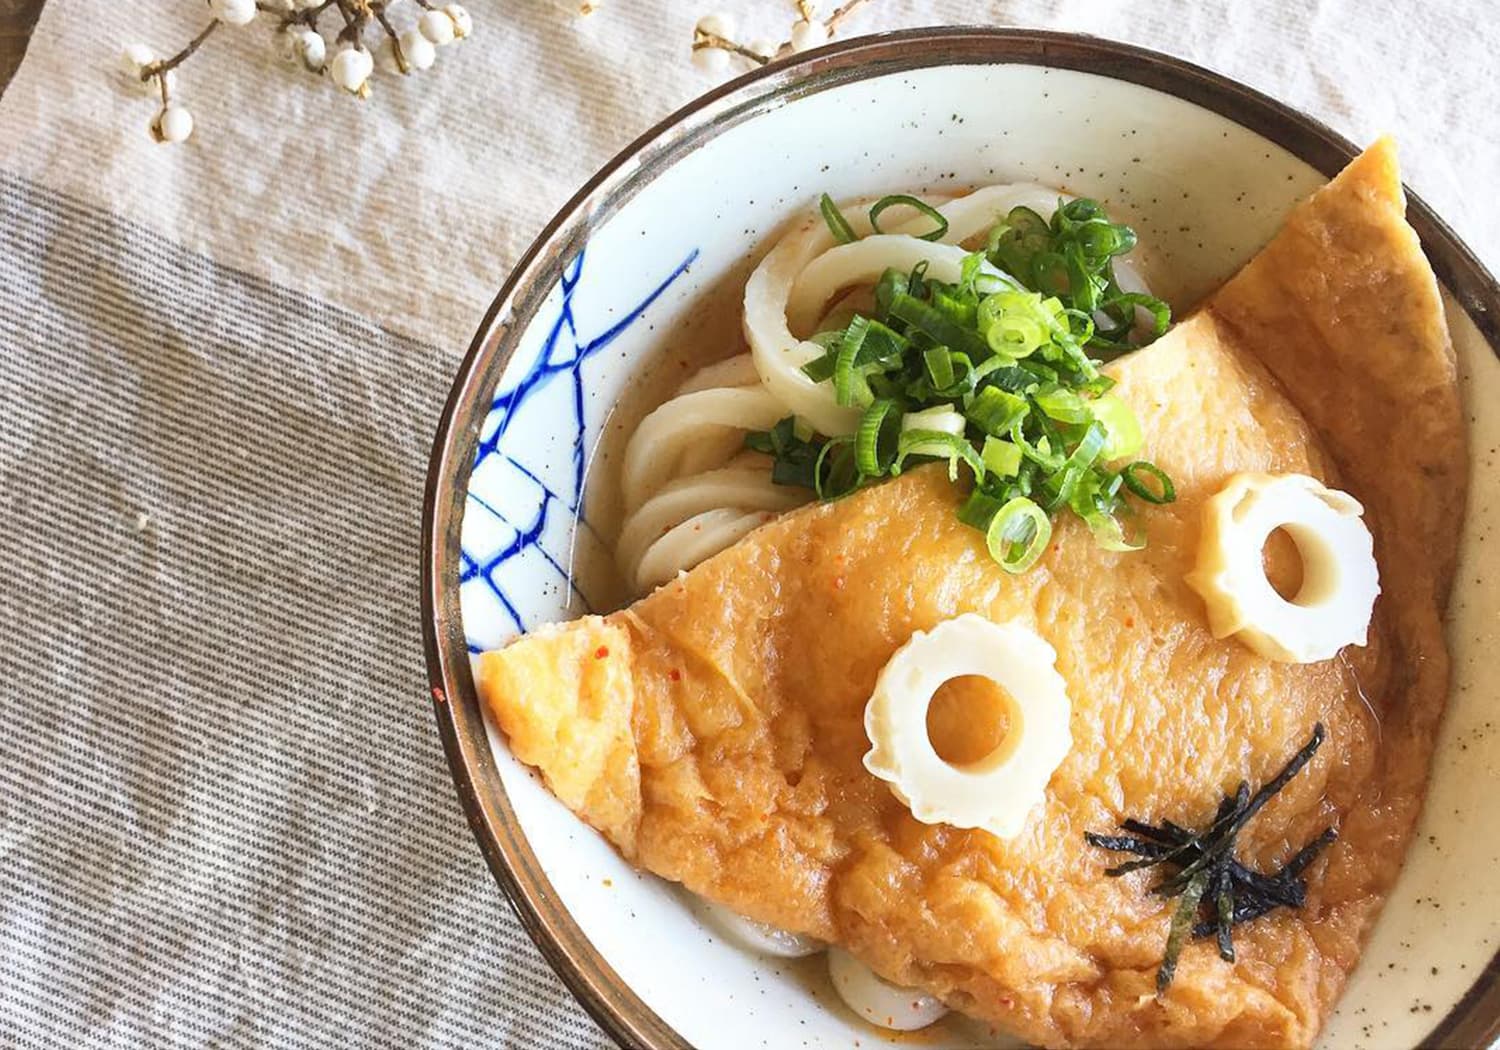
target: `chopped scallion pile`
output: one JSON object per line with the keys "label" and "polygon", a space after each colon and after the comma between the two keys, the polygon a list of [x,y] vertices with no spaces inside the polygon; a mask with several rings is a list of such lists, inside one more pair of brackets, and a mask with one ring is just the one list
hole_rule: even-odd
{"label": "chopped scallion pile", "polygon": [[[1120,288],[1112,263],[1137,243],[1130,227],[1110,222],[1098,202],[1080,199],[1060,204],[1050,223],[1028,208],[1015,208],[990,232],[986,249],[967,256],[957,285],[929,279],[924,264],[907,273],[887,269],[876,286],[874,314],[855,316],[841,329],[812,337],[826,352],[802,369],[815,382],[831,384],[837,402],[863,412],[854,435],[829,438],[812,432],[791,418],[747,437],[746,446],[773,456],[775,482],[809,487],[827,501],[926,461],[946,461],[955,482],[965,468],[974,486],[959,511],[960,520],[984,533],[991,556],[1008,572],[1025,572],[1044,554],[1055,515],[1067,509],[1082,519],[1105,548],[1130,551],[1142,546],[1127,497],[1154,505],[1175,499],[1172,480],[1151,462],[1128,461],[1142,445],[1140,426],[1126,403],[1108,392],[1114,381],[1099,372],[1100,363],[1165,333],[1171,313],[1163,301]],[[927,238],[939,239],[948,227],[941,213],[913,197],[892,195],[874,203],[869,216],[876,231],[882,211],[898,205],[916,209],[934,221]],[[819,208],[838,242],[856,240],[853,228],[826,194]],[[1138,309],[1151,317],[1141,340]]]}

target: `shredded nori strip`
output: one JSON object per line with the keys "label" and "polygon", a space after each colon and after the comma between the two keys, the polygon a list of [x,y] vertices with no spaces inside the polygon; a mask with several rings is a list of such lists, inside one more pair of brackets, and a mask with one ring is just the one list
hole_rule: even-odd
{"label": "shredded nori strip", "polygon": [[1310,762],[1326,737],[1324,726],[1318,722],[1309,740],[1274,778],[1252,795],[1247,783],[1241,782],[1235,795],[1226,797],[1205,829],[1196,832],[1166,820],[1157,826],[1129,818],[1119,824],[1126,835],[1085,834],[1086,841],[1097,848],[1138,857],[1106,869],[1106,876],[1117,877],[1142,868],[1171,865],[1173,870],[1151,890],[1155,895],[1179,899],[1172,918],[1166,947],[1156,980],[1158,994],[1164,993],[1173,979],[1181,949],[1188,938],[1215,937],[1220,958],[1234,962],[1233,927],[1259,918],[1279,907],[1301,908],[1305,903],[1306,883],[1301,875],[1323,849],[1337,839],[1337,831],[1330,826],[1273,873],[1261,873],[1235,860],[1236,837],[1252,818]]}

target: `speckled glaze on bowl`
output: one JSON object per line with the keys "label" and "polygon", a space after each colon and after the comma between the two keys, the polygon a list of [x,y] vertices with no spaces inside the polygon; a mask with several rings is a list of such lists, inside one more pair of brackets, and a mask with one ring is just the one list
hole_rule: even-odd
{"label": "speckled glaze on bowl", "polygon": [[[463,363],[437,434],[427,487],[422,570],[427,656],[435,709],[461,802],[488,862],[530,933],[585,1007],[622,1046],[719,1048],[878,1045],[887,1038],[830,1005],[818,966],[756,959],[719,940],[671,887],[636,873],[557,804],[485,726],[470,674],[469,654],[541,622],[572,617],[589,606],[576,565],[600,554],[584,497],[587,472],[616,399],[708,288],[741,265],[791,212],[825,190],[837,197],[1028,178],[1100,198],[1139,229],[1153,287],[1182,309],[1220,282],[1272,234],[1291,206],[1343,166],[1357,149],[1324,126],[1218,75],[1148,51],[1084,37],[1006,30],[936,29],[865,38],[835,45],[734,81],[668,118],[606,166],[550,223],[505,283]],[[1431,210],[1413,196],[1408,213],[1445,288],[1471,421],[1472,495],[1450,625],[1456,676],[1425,813],[1404,872],[1322,1044],[1329,1047],[1482,1046],[1500,1033],[1500,806],[1500,741],[1491,712],[1497,676],[1488,657],[1500,641],[1500,587],[1489,581],[1482,541],[1500,520],[1500,477],[1492,461],[1500,442],[1500,289]],[[950,1022],[914,1037],[924,1046],[990,1046],[985,1030]],[[727,315],[717,334],[730,341],[738,319]]]}

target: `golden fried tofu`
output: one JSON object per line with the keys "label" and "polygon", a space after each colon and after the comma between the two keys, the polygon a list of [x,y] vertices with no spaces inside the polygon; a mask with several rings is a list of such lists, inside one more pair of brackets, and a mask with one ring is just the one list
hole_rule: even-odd
{"label": "golden fried tofu", "polygon": [[[1278,239],[1216,297],[1156,343],[1110,367],[1143,426],[1148,457],[1175,479],[1178,501],[1143,513],[1149,541],[1143,552],[1106,552],[1077,520],[1059,518],[1050,551],[1030,573],[1008,576],[988,556],[982,535],[955,519],[959,493],[941,468],[923,468],[840,501],[789,513],[623,611],[536,632],[478,660],[480,694],[518,757],[540,769],[552,790],[636,864],[758,920],[841,944],[880,973],[1044,1046],[1309,1046],[1339,991],[1398,868],[1418,810],[1448,675],[1440,619],[1459,523],[1466,466],[1452,361],[1434,279],[1403,219],[1394,166],[1382,143],[1301,208]],[[1028,624],[1052,645],[1070,696],[1072,747],[1018,838],[921,823],[860,761],[869,747],[862,716],[880,670],[913,633],[969,612]],[[1315,665],[1272,664],[1233,639],[1216,640],[1186,576],[1194,564],[1203,502],[1233,473],[1305,472],[1349,490],[1366,505],[1384,585],[1367,646]],[[1276,866],[1331,824],[1341,837],[1310,870],[1306,907],[1279,910],[1235,929],[1236,962],[1222,962],[1209,941],[1188,945],[1165,995],[1154,987],[1173,903],[1152,895],[1150,871],[1109,879],[1103,869],[1118,859],[1085,843],[1085,831],[1109,831],[1127,816],[1199,826],[1240,782],[1264,783],[1320,723],[1328,729],[1322,751],[1240,836],[1240,858],[1253,866]]]}

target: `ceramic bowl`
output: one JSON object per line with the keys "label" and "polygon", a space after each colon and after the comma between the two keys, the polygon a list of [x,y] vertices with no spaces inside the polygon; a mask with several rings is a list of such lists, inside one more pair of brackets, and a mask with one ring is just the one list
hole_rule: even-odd
{"label": "ceramic bowl", "polygon": [[[551,221],[505,283],[461,367],[437,435],[427,488],[423,560],[427,654],[436,712],[462,805],[494,874],[537,943],[586,1009],[624,1046],[711,1048],[878,1045],[884,1037],[832,1003],[818,961],[774,964],[722,941],[674,887],[636,872],[550,796],[485,725],[472,682],[469,656],[528,628],[620,602],[607,570],[610,452],[627,416],[683,374],[685,355],[725,357],[738,341],[737,283],[779,225],[825,190],[837,198],[1018,180],[1044,182],[1099,199],[1138,228],[1152,286],[1180,310],[1217,285],[1272,235],[1290,208],[1344,165],[1357,149],[1327,128],[1236,83],[1174,59],[1107,41],[1038,32],[938,29],[851,40],[747,76],[705,96],[644,135],[602,170]],[[1500,929],[1500,809],[1493,804],[1500,750],[1492,719],[1500,588],[1485,578],[1480,540],[1500,522],[1500,476],[1490,460],[1500,439],[1499,295],[1494,281],[1438,218],[1413,196],[1408,213],[1445,288],[1471,423],[1475,477],[1450,631],[1457,675],[1425,810],[1405,871],[1323,1040],[1329,1048],[1486,1045],[1500,1028],[1497,933]],[[918,1036],[924,1046],[986,1046],[987,1032],[948,1022]]]}

